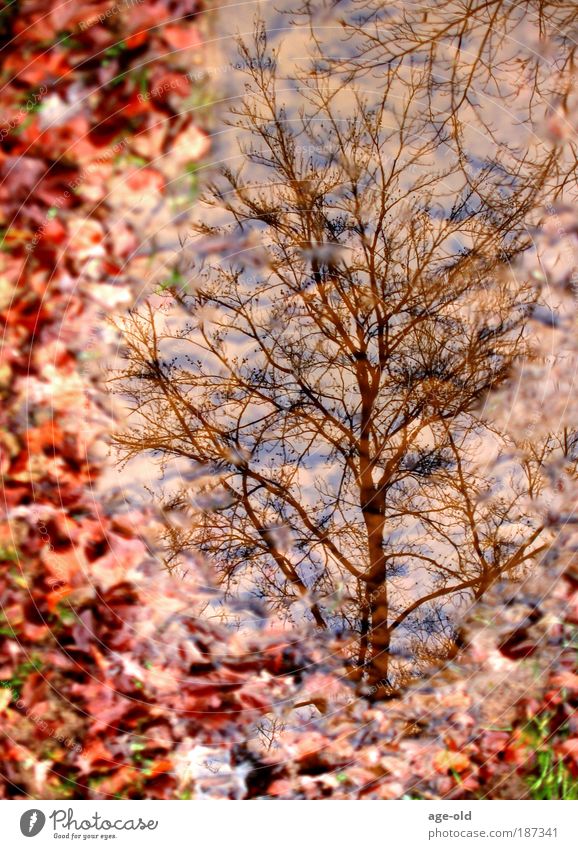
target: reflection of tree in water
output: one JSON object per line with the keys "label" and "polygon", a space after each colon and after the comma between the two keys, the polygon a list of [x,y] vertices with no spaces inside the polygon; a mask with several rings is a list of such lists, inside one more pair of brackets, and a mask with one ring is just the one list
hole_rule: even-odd
{"label": "reflection of tree in water", "polygon": [[[132,313],[122,324],[127,361],[113,377],[135,411],[131,427],[116,436],[124,458],[150,451],[162,458],[183,458],[209,474],[170,496],[171,505],[187,510],[192,520],[167,532],[171,559],[190,546],[209,555],[230,594],[251,592],[289,620],[311,619],[320,627],[354,632],[353,674],[381,692],[403,675],[452,650],[451,607],[480,596],[501,575],[517,579],[545,544],[544,529],[533,524],[524,508],[529,485],[539,488],[544,453],[572,458],[554,438],[535,450],[535,463],[512,469],[509,483],[495,499],[479,497],[493,486],[481,460],[509,447],[479,412],[486,392],[506,378],[513,358],[525,353],[524,322],[539,293],[534,285],[503,270],[529,244],[526,226],[541,203],[556,197],[571,178],[561,147],[537,142],[532,130],[547,114],[521,86],[515,90],[503,40],[493,40],[498,15],[510,16],[510,8],[496,3],[432,26],[428,35],[405,12],[382,19],[377,38],[366,21],[362,33],[352,24],[349,46],[362,36],[358,56],[339,69],[330,57],[314,56],[314,71],[294,73],[290,84],[260,25],[252,46],[241,45],[241,63],[247,82],[244,99],[231,113],[244,157],[241,169],[225,168],[205,197],[207,213],[194,228],[206,261],[192,272],[189,287],[173,287],[158,301]],[[558,87],[562,98],[570,49],[547,69],[522,62],[532,95]],[[509,127],[507,143],[492,129],[489,102],[501,86],[508,89],[507,113],[526,123],[519,140]],[[379,87],[361,89],[354,78],[379,69]],[[463,51],[446,49],[461,38]]]}

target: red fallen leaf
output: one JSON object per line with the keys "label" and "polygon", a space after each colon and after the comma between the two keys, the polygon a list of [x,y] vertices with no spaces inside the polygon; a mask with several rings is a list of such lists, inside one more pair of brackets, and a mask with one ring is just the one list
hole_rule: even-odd
{"label": "red fallen leaf", "polygon": [[184,74],[174,73],[165,73],[151,81],[150,92],[150,96],[154,99],[164,101],[173,94],[185,97],[190,92],[191,88],[190,82]]}
{"label": "red fallen leaf", "polygon": [[[143,122],[141,117],[152,112],[152,100],[146,99],[139,99],[142,93],[139,91],[134,91],[123,98],[122,105],[117,108],[122,109],[122,115],[124,119],[139,118],[139,123]],[[166,122],[166,115],[164,118]]]}
{"label": "red fallen leaf", "polygon": [[6,759],[17,763],[27,761],[31,763],[34,762],[34,753],[24,745],[16,744],[10,744],[10,742],[2,754]]}
{"label": "red fallen leaf", "polygon": [[133,767],[127,766],[123,766],[113,774],[99,782],[97,789],[99,795],[105,795],[114,796],[124,789],[131,786],[141,778],[141,773]]}
{"label": "red fallen leaf", "polygon": [[56,218],[48,220],[39,233],[39,241],[51,244],[61,244],[65,241],[67,234],[66,229],[62,222]]}
{"label": "red fallen leaf", "polygon": [[22,688],[22,698],[27,707],[34,707],[40,710],[45,709],[47,705],[44,703],[47,693],[47,682],[41,673],[37,672],[30,672],[27,676]]}
{"label": "red fallen leaf", "polygon": [[355,766],[347,767],[346,772],[347,777],[350,783],[362,788],[367,786],[371,787],[373,783],[377,780],[379,774],[371,769]]}
{"label": "red fallen leaf", "polygon": [[558,752],[564,757],[570,758],[574,763],[578,765],[578,737],[573,737],[561,743],[556,747]]}
{"label": "red fallen leaf", "polygon": [[36,624],[24,621],[21,628],[21,633],[25,638],[34,642],[40,642],[52,632],[49,626],[44,624]]}
{"label": "red fallen leaf", "polygon": [[173,761],[166,759],[161,759],[156,761],[149,767],[151,775],[154,776],[173,771]]}
{"label": "red fallen leaf", "polygon": [[503,655],[512,660],[518,660],[526,658],[536,653],[537,647],[535,640],[529,637],[528,631],[524,628],[520,628],[509,635],[503,642],[499,644],[498,649]]}
{"label": "red fallen leaf", "polygon": [[70,546],[62,551],[55,551],[45,548],[42,552],[42,559],[46,566],[51,576],[61,582],[68,585],[73,586],[78,573],[84,574],[87,568],[87,563],[83,551],[78,547],[74,546]]}
{"label": "red fallen leaf", "polygon": [[306,761],[313,759],[325,759],[328,755],[331,749],[332,741],[320,732],[314,731],[302,736],[295,732],[284,732],[280,734],[279,741],[283,749],[276,751],[271,750],[267,755],[265,759],[272,762],[283,760],[288,756],[297,762]]}
{"label": "red fallen leaf", "polygon": [[480,783],[477,778],[473,775],[469,775],[464,777],[460,780],[459,789],[463,792],[476,792],[478,789],[479,791]]}
{"label": "red fallen leaf", "polygon": [[0,473],[2,476],[6,476],[10,470],[11,464],[11,457],[9,451],[6,447],[0,445]]}
{"label": "red fallen leaf", "polygon": [[88,610],[84,610],[79,614],[78,619],[73,628],[72,633],[76,646],[83,651],[90,652],[91,640],[95,639],[95,625],[92,611]]}
{"label": "red fallen leaf", "polygon": [[[6,57],[3,64],[6,72],[10,71],[10,76],[13,81],[17,78],[27,83],[31,86],[36,86],[41,83],[56,79],[61,80],[67,76],[71,69],[66,52],[58,50],[45,51],[31,56],[23,50],[15,50]],[[46,39],[46,30],[43,31],[42,38]]]}
{"label": "red fallen leaf", "polygon": [[146,167],[135,171],[126,179],[126,185],[133,191],[145,192],[143,191],[159,192],[164,190],[165,184],[164,177],[155,169]]}
{"label": "red fallen leaf", "polygon": [[173,17],[173,13],[169,12],[169,4],[164,0],[148,0],[148,3],[135,4],[130,7],[130,15],[126,17],[123,23],[129,32],[139,32],[142,30],[146,31],[149,39],[153,36],[160,35],[162,31],[155,31],[156,27]]}
{"label": "red fallen leaf", "polygon": [[293,786],[291,781],[287,779],[277,779],[269,787],[267,791],[267,795],[276,797],[285,795],[289,796],[292,795]]}
{"label": "red fallen leaf", "polygon": [[15,200],[15,193],[26,196],[32,190],[39,185],[41,179],[46,172],[46,163],[38,157],[26,156],[15,157],[11,156],[5,158],[0,169],[0,197]]}
{"label": "red fallen leaf", "polygon": [[177,24],[175,25],[168,25],[163,28],[162,33],[162,37],[167,44],[176,50],[197,49],[203,44],[202,39],[198,30],[195,26],[185,26]]}
{"label": "red fallen leaf", "polygon": [[84,745],[82,753],[78,760],[78,764],[81,774],[89,774],[97,765],[109,767],[118,765],[117,761],[99,738],[96,738]]}
{"label": "red fallen leaf", "polygon": [[22,485],[14,485],[4,480],[3,491],[3,498],[7,507],[14,507],[22,503],[22,502],[29,494],[29,487]]}
{"label": "red fallen leaf", "polygon": [[60,427],[54,421],[48,421],[39,427],[28,430],[25,435],[27,448],[30,453],[40,453],[46,448],[56,447],[63,438],[63,433]]}
{"label": "red fallen leaf", "polygon": [[399,800],[404,794],[405,789],[403,784],[401,782],[393,781],[381,782],[372,792],[372,795],[376,795],[379,799],[388,800]]}
{"label": "red fallen leaf", "polygon": [[87,135],[90,129],[90,125],[86,116],[79,114],[68,118],[65,123],[49,126],[38,136],[36,132],[32,137],[27,139],[30,144],[35,144],[35,150],[40,155],[44,150],[50,149],[54,160],[61,156],[66,164],[71,165],[95,158],[95,146]]}
{"label": "red fallen leaf", "polygon": [[539,714],[541,710],[542,706],[541,702],[535,698],[529,698],[523,701],[520,706],[523,712],[523,716],[527,719],[531,719]]}
{"label": "red fallen leaf", "polygon": [[140,46],[148,40],[149,36],[148,30],[144,29],[128,36],[124,38],[125,43],[129,49],[134,49]]}
{"label": "red fallen leaf", "polygon": [[43,16],[42,21],[46,24],[50,19],[54,34],[66,30],[71,30],[75,29],[84,22],[93,20],[102,14],[106,16],[106,12],[111,8],[110,0],[103,0],[95,4],[86,5],[85,3],[56,3],[52,8],[49,16]]}
{"label": "red fallen leaf", "polygon": [[68,184],[60,177],[48,178],[43,179],[35,190],[35,195],[37,199],[41,201],[48,207],[58,206],[61,209],[71,209],[75,204],[75,199],[73,193],[69,191],[67,195],[66,193]]}
{"label": "red fallen leaf", "polygon": [[512,764],[522,764],[526,762],[528,758],[528,746],[521,740],[514,740],[505,748],[503,758],[505,763]]}
{"label": "red fallen leaf", "polygon": [[544,695],[543,699],[543,703],[545,707],[555,707],[561,704],[563,701],[560,690],[548,690]]}
{"label": "red fallen leaf", "polygon": [[109,691],[110,683],[95,681],[88,683],[84,680],[82,684],[75,684],[69,691],[83,701],[92,719],[92,731],[96,733],[101,731],[108,733],[110,727],[118,724],[131,708],[131,701],[120,697],[114,697]]}
{"label": "red fallen leaf", "polygon": [[46,596],[48,609],[51,613],[55,612],[59,603],[65,598],[73,592],[73,587],[65,585],[47,594]]}
{"label": "red fallen leaf", "polygon": [[5,281],[2,285],[0,291],[4,297],[4,287],[8,284],[16,286],[25,268],[25,261],[19,257],[14,257],[4,253],[0,258],[0,267],[2,274],[2,279]]}
{"label": "red fallen leaf", "polygon": [[91,645],[91,653],[95,661],[97,666],[100,670],[104,672],[108,671],[110,666],[110,662],[105,656],[99,649],[96,645]]}
{"label": "red fallen leaf", "polygon": [[146,551],[143,541],[137,538],[133,539],[125,539],[110,533],[108,537],[109,548],[107,552],[92,563],[88,572],[91,582],[98,585],[100,591],[106,592],[116,585],[121,585],[136,567]]}
{"label": "red fallen leaf", "polygon": [[552,677],[551,683],[555,686],[575,692],[578,692],[578,675],[569,671],[564,671]]}
{"label": "red fallen leaf", "polygon": [[44,658],[47,667],[69,671],[74,670],[77,668],[75,663],[66,655],[55,649],[51,651],[46,651]]}
{"label": "red fallen leaf", "polygon": [[22,301],[13,303],[8,311],[3,314],[5,323],[9,326],[16,325],[19,329],[23,328],[30,332],[34,332],[42,322],[46,321],[50,317],[49,304],[40,305],[34,300],[29,301]]}
{"label": "red fallen leaf", "polygon": [[507,731],[484,731],[481,736],[479,747],[481,752],[486,756],[494,755],[504,751],[506,748],[510,739],[510,733]]}
{"label": "red fallen leaf", "polygon": [[574,625],[578,625],[578,593],[573,593],[568,602],[567,612],[566,615],[566,619],[569,623]]}
{"label": "red fallen leaf", "polygon": [[265,712],[268,705],[268,698],[261,697],[248,693],[244,693],[241,691],[239,698],[242,706],[246,709]]}

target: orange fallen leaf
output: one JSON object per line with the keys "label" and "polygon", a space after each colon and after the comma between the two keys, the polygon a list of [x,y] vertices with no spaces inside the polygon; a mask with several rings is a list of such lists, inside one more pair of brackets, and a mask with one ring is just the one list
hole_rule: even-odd
{"label": "orange fallen leaf", "polygon": [[0,690],[0,713],[3,713],[10,703],[12,699],[13,695],[12,689],[9,687],[2,687]]}
{"label": "orange fallen leaf", "polygon": [[166,43],[176,50],[194,49],[201,46],[202,40],[199,32],[196,27],[183,27],[182,24],[166,25],[162,31],[163,38]]}
{"label": "orange fallen leaf", "polygon": [[460,773],[464,772],[470,765],[470,760],[468,756],[462,752],[442,750],[435,756],[433,761],[436,771],[443,773],[453,771]]}
{"label": "orange fallen leaf", "polygon": [[558,746],[558,750],[563,757],[568,757],[578,765],[578,737],[573,737],[563,742]]}
{"label": "orange fallen leaf", "polygon": [[560,688],[574,691],[578,691],[578,675],[569,671],[564,671],[552,677],[552,683]]}

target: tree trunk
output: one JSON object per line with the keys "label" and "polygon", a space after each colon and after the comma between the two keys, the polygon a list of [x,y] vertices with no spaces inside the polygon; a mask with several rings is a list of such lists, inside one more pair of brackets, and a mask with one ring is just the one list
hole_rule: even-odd
{"label": "tree trunk", "polygon": [[372,698],[381,698],[391,690],[392,683],[389,677],[390,671],[390,655],[391,633],[389,625],[389,605],[387,581],[387,577],[385,574],[381,583],[368,583],[368,589],[370,612],[369,650],[366,665],[366,681]]}
{"label": "tree trunk", "polygon": [[389,680],[390,662],[389,654],[391,637],[389,625],[389,603],[386,560],[384,548],[385,518],[385,499],[373,485],[370,490],[365,489],[362,509],[368,536],[368,553],[369,565],[366,594],[369,619],[369,625],[367,638],[369,646],[365,663],[365,672],[364,679],[370,690],[370,695],[375,698],[385,695],[392,685]]}

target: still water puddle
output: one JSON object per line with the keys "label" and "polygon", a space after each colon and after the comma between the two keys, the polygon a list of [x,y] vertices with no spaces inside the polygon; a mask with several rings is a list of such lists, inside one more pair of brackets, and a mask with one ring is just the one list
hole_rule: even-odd
{"label": "still water puddle", "polygon": [[548,543],[528,507],[530,488],[538,486],[547,457],[573,463],[576,440],[552,438],[536,447],[534,463],[510,462],[498,481],[492,461],[499,455],[515,456],[516,447],[485,413],[486,394],[506,379],[512,362],[526,353],[524,325],[537,288],[519,264],[546,205],[573,198],[571,155],[561,141],[573,103],[570,74],[575,12],[549,9],[548,26],[531,4],[495,4],[464,15],[462,3],[413,5],[350,1],[283,8],[249,3],[220,6],[204,82],[214,101],[206,121],[212,144],[210,157],[195,172],[203,194],[172,223],[183,244],[168,255],[163,281],[122,324],[125,339],[114,386],[133,412],[115,439],[123,471],[109,474],[131,499],[153,499],[172,523],[166,558],[175,568],[183,551],[201,552],[247,620],[270,614],[297,630],[306,626],[352,635],[351,662],[369,682],[397,682],[452,652],[458,614],[498,579],[521,580]]}

